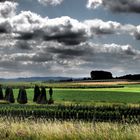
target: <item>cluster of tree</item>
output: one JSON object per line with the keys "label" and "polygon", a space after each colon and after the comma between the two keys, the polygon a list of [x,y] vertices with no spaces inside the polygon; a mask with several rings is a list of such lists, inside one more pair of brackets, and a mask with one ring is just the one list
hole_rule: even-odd
{"label": "cluster of tree", "polygon": [[130,74],[129,75],[119,76],[121,77],[116,77],[116,79],[121,79],[134,80],[140,80],[140,74],[133,74],[135,75]]}
{"label": "cluster of tree", "polygon": [[18,103],[22,104],[26,104],[28,99],[27,100],[27,95],[26,91],[24,87],[21,87],[19,90],[17,101]]}
{"label": "cluster of tree", "polygon": [[91,73],[91,79],[94,80],[108,79],[112,79],[113,77],[112,78],[112,73],[107,71],[91,71],[90,75]]}
{"label": "cluster of tree", "polygon": [[[4,100],[9,102],[10,103],[14,103],[15,101],[15,100],[12,87],[6,87],[5,92],[5,96],[2,89],[2,87],[0,84],[0,100]],[[17,101],[18,103],[23,104],[27,103],[27,97],[26,90],[23,88],[25,87],[21,87],[19,90]]]}
{"label": "cluster of tree", "polygon": [[13,90],[11,87],[7,87],[5,90],[5,96],[3,93],[2,87],[0,84],[0,100],[5,100],[11,103],[14,103],[15,101],[14,97]]}
{"label": "cluster of tree", "polygon": [[41,91],[38,85],[35,85],[34,91],[34,95],[33,102],[35,102],[39,104],[48,104],[46,103],[51,104],[55,103],[54,102],[53,97],[52,99],[53,91],[51,87],[50,86],[49,93],[50,97],[48,101],[46,94],[46,90],[45,87],[41,87]]}
{"label": "cluster of tree", "polygon": [[[52,88],[49,89],[49,93],[50,97],[49,100],[47,100],[46,91],[45,87],[41,87],[41,91],[40,88],[36,85],[35,84],[34,92],[34,96],[33,101],[39,104],[53,104],[54,102],[53,98],[52,97],[53,92]],[[0,87],[0,100],[4,100],[9,102],[10,103],[14,103],[15,101],[15,100],[12,87],[6,87],[5,91],[5,95],[4,96],[3,90],[1,84]],[[17,100],[18,103],[22,104],[26,104],[28,101],[26,90],[24,87],[21,87],[19,90]]]}
{"label": "cluster of tree", "polygon": [[91,74],[91,79],[89,78],[85,78],[84,80],[97,80],[112,79],[119,79],[134,80],[140,80],[140,74],[130,74],[118,77],[114,78],[113,77],[111,72],[105,71],[101,71],[95,70],[97,71],[91,71],[90,76]]}

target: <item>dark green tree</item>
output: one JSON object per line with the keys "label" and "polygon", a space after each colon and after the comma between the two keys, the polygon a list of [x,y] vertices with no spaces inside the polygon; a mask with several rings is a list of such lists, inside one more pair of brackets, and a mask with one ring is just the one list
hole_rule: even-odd
{"label": "dark green tree", "polygon": [[9,89],[11,88],[7,87],[6,87],[5,92],[5,96],[4,98],[7,102],[9,98]]}
{"label": "dark green tree", "polygon": [[9,88],[9,95],[8,100],[10,103],[14,103],[15,101],[14,97],[13,90],[12,88]]}
{"label": "dark green tree", "polygon": [[98,71],[91,71],[90,75],[91,73],[91,79],[94,80],[99,80],[108,79],[112,79],[113,77],[112,78],[112,73],[107,71],[100,71],[96,70]]}
{"label": "dark green tree", "polygon": [[15,101],[14,97],[13,90],[11,87],[7,87],[5,91],[5,100],[11,103],[14,103]]}
{"label": "dark green tree", "polygon": [[54,103],[53,96],[52,98],[53,92],[52,87],[50,87],[49,92],[50,97],[48,101],[48,104],[53,104]]}
{"label": "dark green tree", "polygon": [[2,87],[0,84],[0,100],[3,100],[4,99]]}
{"label": "dark green tree", "polygon": [[46,91],[45,87],[41,87],[41,93],[38,98],[37,101],[38,104],[47,104],[47,100]]}
{"label": "dark green tree", "polygon": [[27,102],[27,95],[26,91],[24,87],[21,87],[19,90],[18,99],[17,97],[17,102],[21,104],[26,104]]}
{"label": "dark green tree", "polygon": [[37,102],[37,100],[41,93],[38,85],[35,85],[34,91],[34,95],[33,102]]}
{"label": "dark green tree", "polygon": [[50,87],[49,92],[50,97],[52,97],[53,93],[52,87]]}

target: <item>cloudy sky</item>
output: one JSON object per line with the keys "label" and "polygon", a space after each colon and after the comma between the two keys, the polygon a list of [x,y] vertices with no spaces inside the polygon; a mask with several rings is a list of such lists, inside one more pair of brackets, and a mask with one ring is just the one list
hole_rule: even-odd
{"label": "cloudy sky", "polygon": [[89,76],[91,70],[104,70],[111,71],[114,76],[118,76],[131,73],[140,73],[140,4],[140,0],[0,0],[0,77],[3,78],[22,77],[39,76],[61,76],[76,77]]}

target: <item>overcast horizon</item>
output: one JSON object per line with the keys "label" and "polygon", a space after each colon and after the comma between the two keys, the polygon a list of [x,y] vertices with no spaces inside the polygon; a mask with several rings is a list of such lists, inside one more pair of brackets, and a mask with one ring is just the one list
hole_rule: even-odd
{"label": "overcast horizon", "polygon": [[140,73],[140,6],[140,0],[0,0],[0,74],[0,78],[32,77],[41,77],[43,76],[48,77],[52,76],[77,77],[89,77],[92,70],[101,70],[110,71],[115,76],[119,76],[129,74],[136,74]]}

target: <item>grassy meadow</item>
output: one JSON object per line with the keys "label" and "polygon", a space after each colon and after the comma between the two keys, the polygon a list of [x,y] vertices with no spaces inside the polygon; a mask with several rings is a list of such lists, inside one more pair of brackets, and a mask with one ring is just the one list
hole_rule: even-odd
{"label": "grassy meadow", "polygon": [[[30,88],[28,88],[26,89],[28,97],[28,101],[29,103],[33,103],[32,101],[33,99],[34,89],[33,89],[35,84],[37,84],[40,86],[44,85],[46,88],[48,99],[49,97],[48,92],[49,88],[46,87],[53,87],[53,97],[54,99],[56,104],[103,104],[139,104],[140,102],[140,86],[139,82],[134,82],[118,81],[116,82],[78,82],[52,83],[27,83],[29,82],[23,83],[8,83],[4,84],[4,86],[11,85],[9,86],[18,87],[22,85],[23,85]],[[14,94],[15,98],[17,98],[18,92],[18,88],[15,88],[14,90]]]}
{"label": "grassy meadow", "polygon": [[[116,122],[107,121],[107,122],[85,121],[77,120],[76,121],[70,120],[65,121],[55,120],[48,120],[41,118],[36,119],[32,117],[21,119],[23,118],[16,118],[8,116],[0,116],[0,139],[5,140],[94,140],[139,140],[140,136],[140,125],[138,121],[138,123]],[[56,106],[61,104],[64,105],[78,104],[82,105],[95,106],[99,105],[100,106],[114,105],[121,106],[136,106],[139,110],[140,102],[140,83],[138,82],[116,81],[118,82],[78,82],[56,83],[39,83],[41,82],[33,83],[2,83],[3,87],[6,87],[8,85],[14,87],[14,96],[16,100],[18,93],[19,87],[24,85],[26,88],[28,99],[27,108],[33,105],[35,109],[37,107],[35,103],[33,103],[34,87],[35,84],[46,86],[47,96],[49,99],[49,87],[53,87],[53,93],[54,105]],[[19,109],[27,105],[20,105],[16,103],[13,105],[9,104],[4,107],[8,109],[9,105],[13,110],[17,105]],[[100,111],[102,115],[109,112]],[[110,112],[110,115],[113,115],[112,112]],[[45,105],[46,109],[48,105]],[[51,107],[50,105],[50,110],[52,110]],[[5,105],[0,105],[1,107]],[[137,116],[139,120],[139,116],[137,115]]]}
{"label": "grassy meadow", "polygon": [[0,139],[5,140],[139,140],[140,136],[140,124],[129,124],[109,123],[91,123],[78,121],[74,122],[72,121],[45,121],[42,119],[36,121],[22,120],[6,120],[2,119],[0,119]]}
{"label": "grassy meadow", "polygon": [[[54,92],[53,97],[56,103],[76,103],[83,104],[83,103],[87,104],[90,103],[92,104],[101,102],[104,103],[113,103],[134,104],[139,104],[140,102],[140,88],[132,88],[128,87],[128,88],[107,89],[71,89],[53,89]],[[34,93],[33,89],[27,89],[27,94],[29,102],[30,103],[32,103],[33,95]],[[14,90],[15,98],[17,98],[18,93],[18,89],[16,89]],[[48,91],[47,89],[47,94],[49,98],[49,96]]]}

